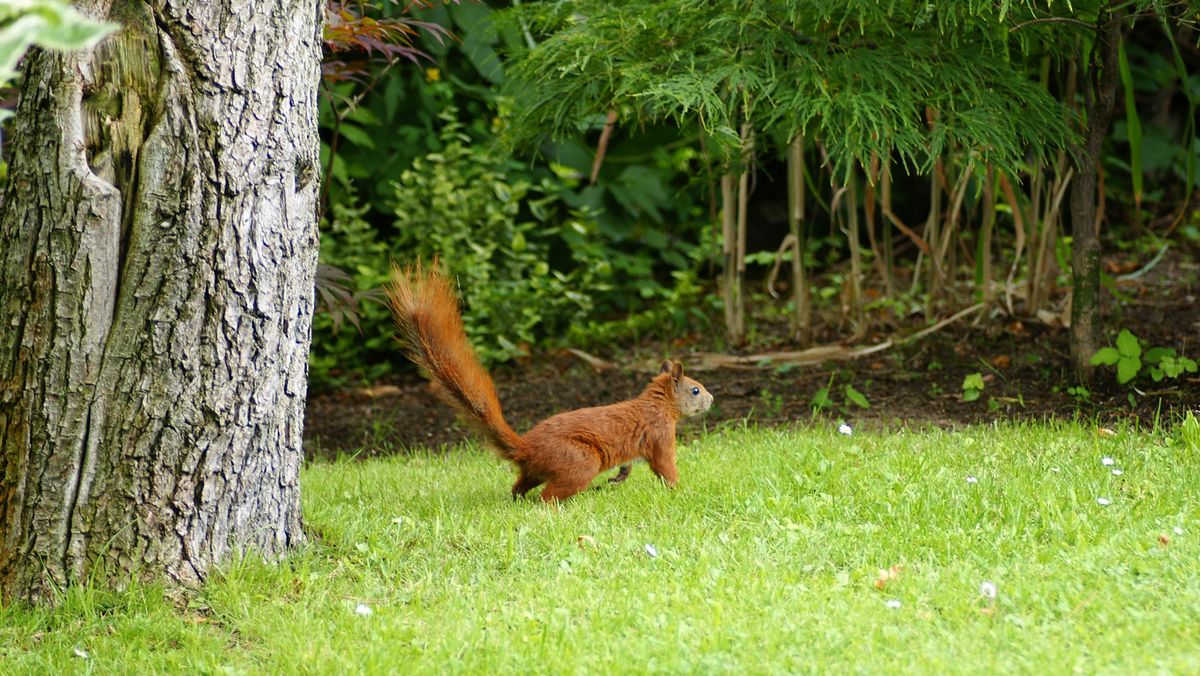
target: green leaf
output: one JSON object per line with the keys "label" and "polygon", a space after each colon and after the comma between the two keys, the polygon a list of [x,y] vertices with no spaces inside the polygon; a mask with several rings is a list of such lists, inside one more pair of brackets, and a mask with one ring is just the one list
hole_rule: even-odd
{"label": "green leaf", "polygon": [[1091,365],[1104,365],[1109,366],[1114,365],[1120,360],[1120,353],[1115,349],[1111,347],[1106,347],[1097,351],[1092,357],[1090,361]]}
{"label": "green leaf", "polygon": [[966,375],[962,384],[963,391],[972,390],[982,391],[985,386],[981,373],[977,372]]}
{"label": "green leaf", "polygon": [[375,142],[368,133],[358,126],[346,123],[343,123],[339,129],[339,133],[346,139],[357,146],[373,149],[375,148]]}
{"label": "green leaf", "polygon": [[1143,358],[1146,363],[1151,364],[1158,364],[1163,358],[1168,357],[1174,358],[1176,354],[1175,350],[1171,348],[1156,347],[1147,350]]}
{"label": "green leaf", "polygon": [[978,389],[965,389],[962,394],[962,398],[964,402],[971,402],[979,399],[981,395],[982,391]]}
{"label": "green leaf", "polygon": [[1182,444],[1188,447],[1195,452],[1200,452],[1200,422],[1193,412],[1189,411],[1179,429],[1179,438]]}
{"label": "green leaf", "polygon": [[1117,380],[1119,384],[1124,384],[1136,377],[1142,367],[1142,363],[1138,357],[1123,357],[1117,364]]}
{"label": "green leaf", "polygon": [[865,409],[870,407],[868,399],[850,384],[846,384],[844,387],[844,392],[847,400],[860,407]]}
{"label": "green leaf", "polygon": [[832,402],[829,396],[829,387],[827,386],[817,390],[811,401],[811,406],[818,410],[822,410],[831,406]]}
{"label": "green leaf", "polygon": [[1131,332],[1126,329],[1122,329],[1117,338],[1117,349],[1122,357],[1127,357],[1136,359],[1140,357],[1142,353],[1141,347],[1137,338]]}
{"label": "green leaf", "polygon": [[1136,107],[1133,82],[1123,40],[1118,49],[1118,67],[1124,91],[1127,130],[1130,149],[1130,162],[1132,183],[1135,205],[1140,209],[1143,188],[1142,153],[1142,142],[1143,134],[1139,116]]}

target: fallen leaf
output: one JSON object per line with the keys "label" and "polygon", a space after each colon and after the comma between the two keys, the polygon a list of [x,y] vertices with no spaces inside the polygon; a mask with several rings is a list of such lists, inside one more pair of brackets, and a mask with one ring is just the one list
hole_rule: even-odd
{"label": "fallen leaf", "polygon": [[383,396],[390,396],[402,394],[400,388],[392,385],[378,385],[359,389],[356,393],[359,395],[370,398],[375,398]]}
{"label": "fallen leaf", "polygon": [[577,545],[580,547],[578,548],[586,550],[589,546],[594,548],[596,543],[594,538],[588,535],[581,535],[577,537]]}
{"label": "fallen leaf", "polygon": [[1160,546],[1165,547],[1169,545],[1170,539],[1168,535],[1164,534],[1160,534],[1157,539]]}
{"label": "fallen leaf", "polygon": [[902,565],[894,565],[887,569],[879,569],[877,578],[873,584],[878,590],[883,590],[888,583],[899,579],[900,575],[904,568]]}
{"label": "fallen leaf", "polygon": [[1007,368],[1011,363],[1011,357],[1006,354],[1001,354],[991,358],[990,363],[996,368]]}

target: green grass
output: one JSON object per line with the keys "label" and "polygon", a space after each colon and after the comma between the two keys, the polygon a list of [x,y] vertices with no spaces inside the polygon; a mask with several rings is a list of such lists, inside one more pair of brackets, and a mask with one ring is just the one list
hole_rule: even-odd
{"label": "green grass", "polygon": [[[640,465],[624,486],[585,493],[559,508],[507,498],[513,470],[478,448],[372,461],[311,465],[303,475],[304,503],[313,543],[278,568],[248,559],[228,567],[181,611],[162,599],[161,589],[140,586],[122,594],[76,588],[54,610],[0,609],[0,673],[115,672],[508,673],[631,672],[1095,672],[1200,672],[1200,452],[1168,435],[1124,430],[1109,438],[1084,425],[1054,424],[842,436],[830,429],[720,431],[680,449],[681,487],[667,491]],[[903,565],[899,578],[876,589],[879,569]],[[980,595],[985,580],[999,590],[994,602]]]}

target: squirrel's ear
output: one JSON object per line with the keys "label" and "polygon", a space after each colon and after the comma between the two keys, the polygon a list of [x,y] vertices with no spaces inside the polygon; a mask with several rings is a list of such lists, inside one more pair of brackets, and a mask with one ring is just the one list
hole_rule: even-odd
{"label": "squirrel's ear", "polygon": [[683,377],[683,367],[681,363],[677,361],[670,362],[671,366],[670,372],[673,380],[677,382]]}
{"label": "squirrel's ear", "polygon": [[660,369],[659,373],[671,373],[673,368],[671,360],[663,360],[660,364]]}

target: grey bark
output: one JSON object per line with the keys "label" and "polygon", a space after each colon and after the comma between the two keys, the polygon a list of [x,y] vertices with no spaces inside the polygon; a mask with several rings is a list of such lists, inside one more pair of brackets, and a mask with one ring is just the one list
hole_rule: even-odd
{"label": "grey bark", "polygon": [[6,599],[47,600],[61,586],[96,578],[117,586],[133,576],[193,585],[233,552],[252,550],[272,558],[303,541],[298,481],[316,257],[317,139],[316,112],[320,56],[320,3],[314,0],[151,2],[77,2],[83,12],[121,22],[125,27],[93,50],[74,54],[37,52],[28,56],[10,149],[10,175],[0,213],[0,587]]}

